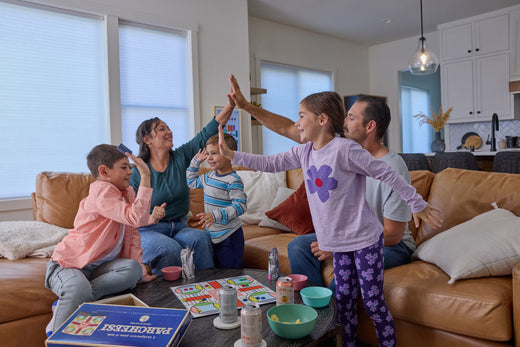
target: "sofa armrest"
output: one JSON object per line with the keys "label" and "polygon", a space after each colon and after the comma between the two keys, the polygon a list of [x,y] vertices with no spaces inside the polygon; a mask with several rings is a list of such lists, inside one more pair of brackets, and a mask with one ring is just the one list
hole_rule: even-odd
{"label": "sofa armrest", "polygon": [[515,342],[515,346],[520,346],[520,264],[516,264],[512,272],[512,294],[513,304],[512,302],[513,308],[513,326]]}

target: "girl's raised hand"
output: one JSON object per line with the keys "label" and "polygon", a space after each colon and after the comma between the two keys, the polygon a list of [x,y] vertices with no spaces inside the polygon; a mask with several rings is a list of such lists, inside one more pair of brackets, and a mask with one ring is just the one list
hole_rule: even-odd
{"label": "girl's raised hand", "polygon": [[219,139],[219,146],[220,154],[227,158],[231,160],[234,158],[234,151],[230,149],[229,148],[224,140],[224,133],[222,127],[222,125],[219,125],[218,129]]}

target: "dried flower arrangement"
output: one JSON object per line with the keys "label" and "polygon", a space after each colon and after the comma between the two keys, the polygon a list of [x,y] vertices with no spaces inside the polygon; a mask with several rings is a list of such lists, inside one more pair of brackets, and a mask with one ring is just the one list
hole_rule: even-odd
{"label": "dried flower arrangement", "polygon": [[444,114],[441,105],[439,112],[439,114],[434,114],[432,110],[430,109],[431,114],[431,118],[421,113],[414,115],[413,117],[419,118],[419,125],[421,125],[425,123],[429,124],[433,127],[436,132],[439,132],[444,126],[448,120],[450,114],[452,110],[451,106]]}

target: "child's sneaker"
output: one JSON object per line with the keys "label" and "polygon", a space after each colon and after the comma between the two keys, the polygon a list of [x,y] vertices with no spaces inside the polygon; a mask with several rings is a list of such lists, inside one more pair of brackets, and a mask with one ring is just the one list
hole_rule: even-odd
{"label": "child's sneaker", "polygon": [[57,307],[58,300],[56,300],[52,305],[51,307],[53,315],[50,321],[46,327],[46,336],[48,337],[52,335],[53,331],[52,331],[54,323],[54,321],[55,315],[54,317],[56,307]]}

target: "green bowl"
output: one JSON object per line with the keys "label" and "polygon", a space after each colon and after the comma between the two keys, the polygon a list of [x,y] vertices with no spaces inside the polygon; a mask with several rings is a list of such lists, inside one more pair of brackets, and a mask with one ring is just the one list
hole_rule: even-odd
{"label": "green bowl", "polygon": [[[280,337],[291,339],[299,339],[311,333],[315,326],[318,314],[313,308],[299,304],[283,304],[272,308],[267,312],[268,322],[273,332]],[[278,316],[279,321],[272,319],[273,315]],[[295,322],[299,319],[299,323]]]}
{"label": "green bowl", "polygon": [[304,304],[312,307],[319,308],[324,307],[328,305],[332,295],[332,291],[328,288],[314,286],[316,287],[309,287],[303,288],[300,292]]}

